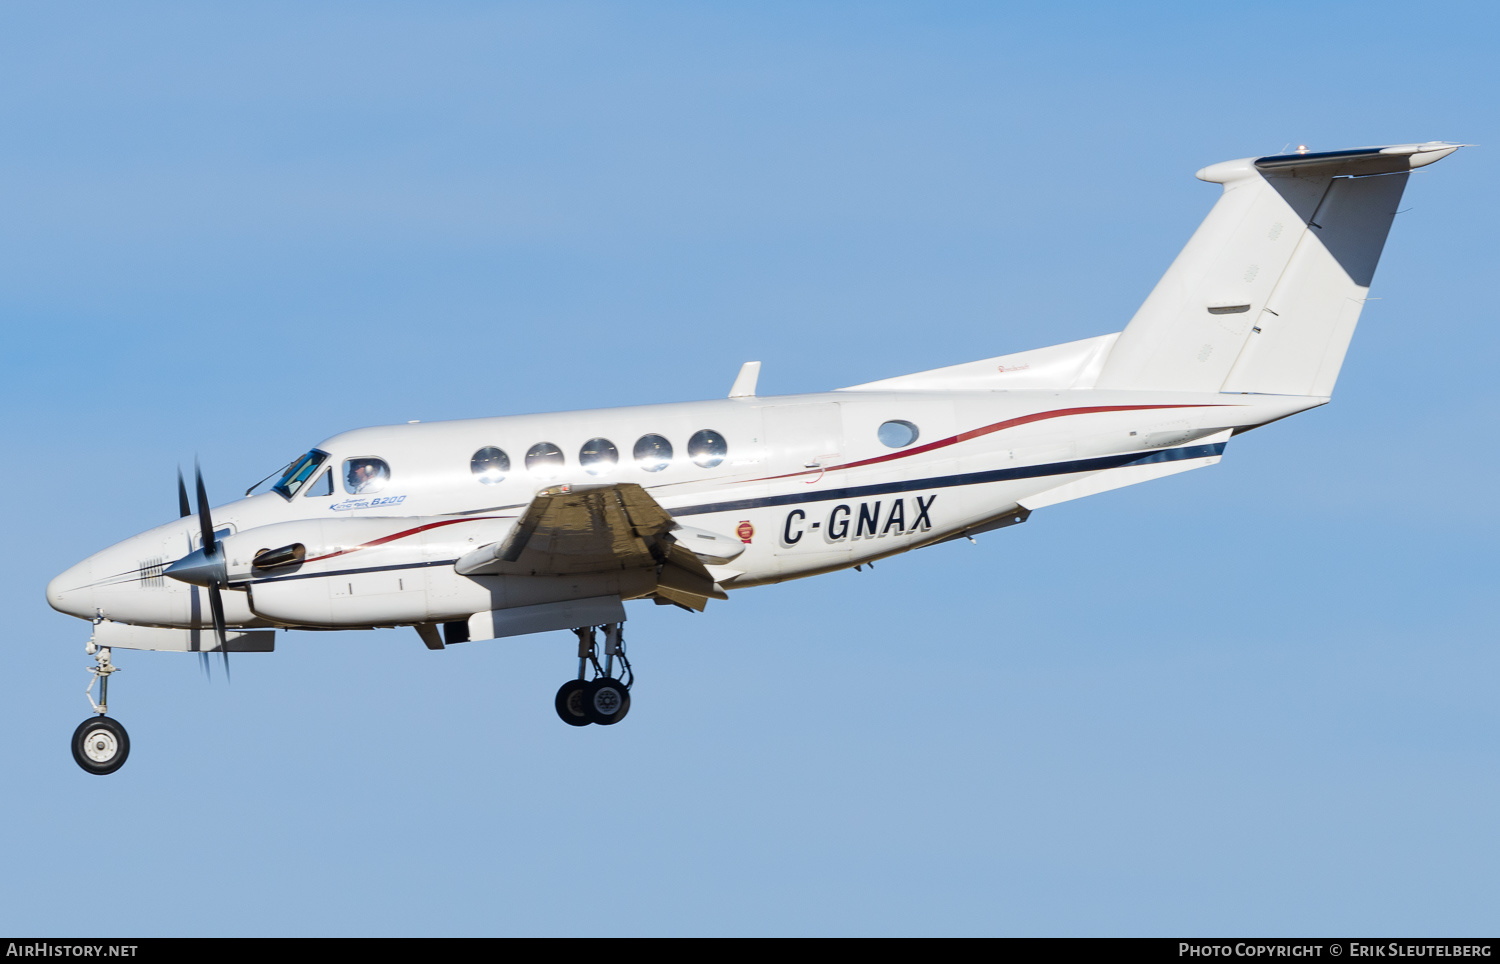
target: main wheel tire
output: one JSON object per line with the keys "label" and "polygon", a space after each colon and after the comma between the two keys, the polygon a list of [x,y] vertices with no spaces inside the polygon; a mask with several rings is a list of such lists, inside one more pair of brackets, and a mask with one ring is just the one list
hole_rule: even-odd
{"label": "main wheel tire", "polygon": [[106,716],[97,716],[84,721],[75,731],[72,740],[72,752],[75,760],[82,769],[91,774],[105,775],[115,772],[126,762],[130,748],[129,737],[124,727],[116,721]]}
{"label": "main wheel tire", "polygon": [[563,684],[558,691],[555,700],[555,708],[560,719],[572,726],[586,726],[593,722],[585,712],[585,690],[588,684],[581,680],[573,679]]}
{"label": "main wheel tire", "polygon": [[629,711],[630,705],[629,691],[619,680],[607,677],[602,677],[589,682],[583,692],[584,709],[591,722],[601,725],[611,725],[623,719]]}

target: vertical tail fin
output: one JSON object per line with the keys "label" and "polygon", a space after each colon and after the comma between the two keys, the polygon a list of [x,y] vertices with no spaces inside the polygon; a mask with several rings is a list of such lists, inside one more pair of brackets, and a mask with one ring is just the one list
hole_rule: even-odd
{"label": "vertical tail fin", "polygon": [[1198,171],[1199,179],[1224,185],[1223,195],[1119,337],[1096,384],[1103,388],[1330,396],[1410,171],[1445,157],[1462,145],[1433,142],[1325,153],[1283,155],[1225,162]]}

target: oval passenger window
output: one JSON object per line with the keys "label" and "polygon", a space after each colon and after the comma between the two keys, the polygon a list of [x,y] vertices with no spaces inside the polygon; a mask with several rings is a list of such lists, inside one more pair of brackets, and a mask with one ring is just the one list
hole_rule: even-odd
{"label": "oval passenger window", "polygon": [[711,468],[720,464],[727,454],[727,443],[721,435],[711,430],[702,430],[692,435],[688,443],[688,454],[693,462],[703,468]]}
{"label": "oval passenger window", "polygon": [[599,476],[612,471],[618,463],[618,450],[612,442],[603,438],[594,438],[585,443],[580,451],[579,460],[582,467],[591,475]]}
{"label": "oval passenger window", "polygon": [[480,482],[491,484],[501,482],[510,471],[510,461],[507,454],[497,447],[487,446],[478,450],[471,459],[471,470]]}
{"label": "oval passenger window", "polygon": [[375,458],[353,458],[344,461],[344,487],[347,493],[354,495],[378,493],[384,487],[390,476],[389,466],[382,460]]}
{"label": "oval passenger window", "polygon": [[916,441],[919,436],[919,431],[916,425],[908,421],[902,420],[892,420],[882,423],[877,432],[878,438],[885,445],[892,448],[901,448],[909,445]]}
{"label": "oval passenger window", "polygon": [[648,434],[641,437],[635,444],[633,451],[633,457],[639,467],[648,472],[658,472],[669,466],[673,458],[673,447],[667,439],[659,435]]}
{"label": "oval passenger window", "polygon": [[533,445],[528,451],[525,458],[526,469],[533,476],[540,479],[550,479],[559,475],[564,464],[564,456],[557,446],[549,442],[543,442]]}

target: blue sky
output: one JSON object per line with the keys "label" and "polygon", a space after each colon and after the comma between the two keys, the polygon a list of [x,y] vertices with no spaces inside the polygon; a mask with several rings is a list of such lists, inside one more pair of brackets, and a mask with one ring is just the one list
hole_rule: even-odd
{"label": "blue sky", "polygon": [[[1500,718],[1495,614],[1495,306],[1496,15],[1483,4],[1051,4],[532,4],[7,5],[0,13],[0,380],[9,463],[0,592],[13,619],[1,656],[0,930],[42,934],[1493,934],[1500,923]],[[697,616],[640,606],[628,626],[640,679],[630,719],[617,728],[565,728],[550,709],[573,644],[562,634],[426,652],[412,631],[283,635],[276,654],[238,657],[232,685],[203,681],[191,657],[121,652],[111,708],[134,738],[130,764],[108,780],[82,775],[65,746],[85,712],[85,625],[46,608],[45,581],[83,556],[173,515],[175,466],[201,456],[211,493],[224,500],[321,438],[357,425],[720,397],[745,359],[763,359],[762,393],[811,391],[1114,331],[1127,320],[1215,198],[1191,173],[1205,164],[1304,143],[1319,149],[1433,139],[1479,143],[1413,178],[1332,405],[1236,440],[1218,467],[1038,512],[1025,526],[815,580],[746,592]]]}

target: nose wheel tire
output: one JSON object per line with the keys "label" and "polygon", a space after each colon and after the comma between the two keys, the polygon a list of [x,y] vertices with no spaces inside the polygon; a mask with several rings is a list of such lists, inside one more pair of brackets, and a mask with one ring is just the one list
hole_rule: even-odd
{"label": "nose wheel tire", "polygon": [[630,705],[629,691],[620,680],[608,677],[601,677],[586,683],[582,692],[584,711],[590,722],[601,725],[611,725],[623,719],[629,711]]}
{"label": "nose wheel tire", "polygon": [[86,720],[75,730],[72,740],[72,751],[75,761],[86,772],[98,775],[107,775],[119,769],[128,759],[130,746],[128,734],[123,726],[113,719],[101,715]]}
{"label": "nose wheel tire", "polygon": [[594,722],[588,717],[584,707],[584,690],[588,685],[585,681],[575,679],[564,683],[557,693],[555,701],[555,708],[560,719],[572,726],[586,726]]}

